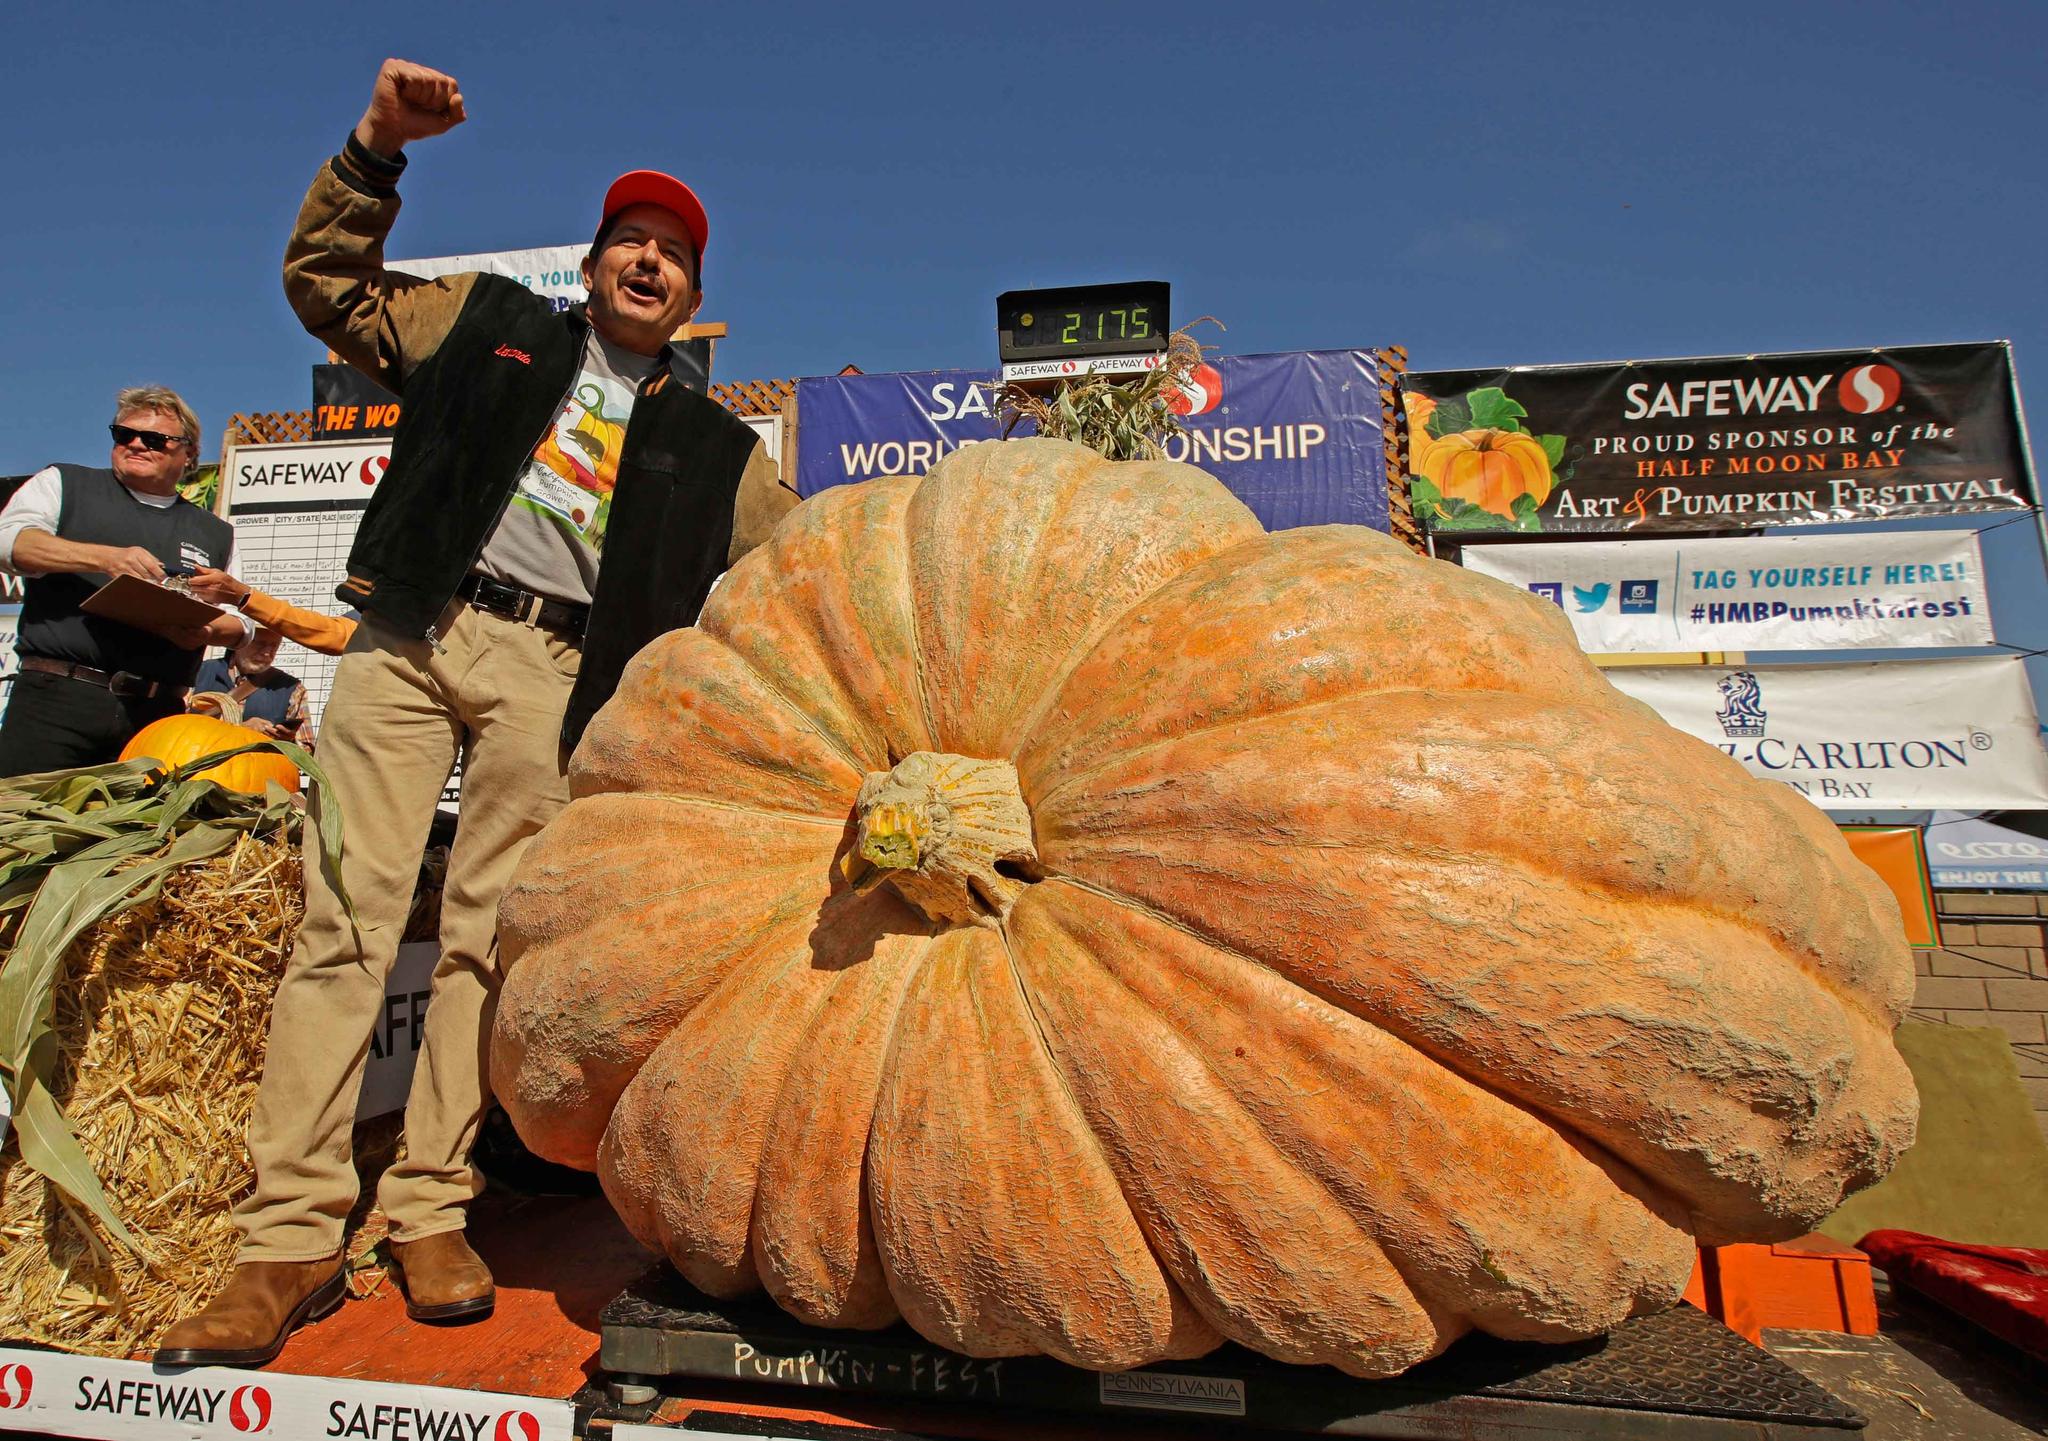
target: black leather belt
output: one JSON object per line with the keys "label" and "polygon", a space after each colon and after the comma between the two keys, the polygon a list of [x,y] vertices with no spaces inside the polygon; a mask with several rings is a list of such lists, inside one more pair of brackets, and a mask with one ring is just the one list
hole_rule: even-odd
{"label": "black leather belt", "polygon": [[559,633],[579,641],[584,636],[589,612],[589,605],[559,601],[480,574],[472,573],[459,586],[456,595],[474,607]]}
{"label": "black leather belt", "polygon": [[64,676],[107,689],[115,696],[127,698],[154,698],[160,696],[183,696],[187,687],[149,680],[126,672],[107,672],[81,664],[32,655],[21,657],[21,669]]}

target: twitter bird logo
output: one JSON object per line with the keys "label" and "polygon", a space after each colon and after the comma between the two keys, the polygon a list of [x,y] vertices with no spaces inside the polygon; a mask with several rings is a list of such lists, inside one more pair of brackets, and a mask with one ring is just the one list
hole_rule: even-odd
{"label": "twitter bird logo", "polygon": [[1605,605],[1611,590],[1611,583],[1602,582],[1590,587],[1573,586],[1573,594],[1580,613],[1593,613],[1598,611]]}

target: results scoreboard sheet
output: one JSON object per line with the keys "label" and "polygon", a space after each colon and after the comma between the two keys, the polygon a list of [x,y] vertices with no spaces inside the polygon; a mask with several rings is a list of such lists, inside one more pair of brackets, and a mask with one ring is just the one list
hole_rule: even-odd
{"label": "results scoreboard sheet", "polygon": [[[346,560],[363,514],[388,463],[391,441],[382,438],[235,447],[227,461],[225,483],[241,576],[247,584],[299,608],[335,615],[347,613],[333,593],[345,576]],[[316,728],[330,690],[337,658],[321,655],[286,640],[275,663],[304,682]]]}

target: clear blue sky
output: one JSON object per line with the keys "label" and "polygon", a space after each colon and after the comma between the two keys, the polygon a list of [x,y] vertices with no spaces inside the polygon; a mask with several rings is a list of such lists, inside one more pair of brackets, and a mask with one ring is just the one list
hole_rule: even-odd
{"label": "clear blue sky", "polygon": [[102,453],[110,391],[143,378],[173,384],[195,401],[214,443],[230,411],[306,407],[313,350],[279,298],[279,253],[305,181],[360,114],[378,60],[392,52],[449,70],[464,83],[471,123],[415,149],[396,252],[433,255],[584,240],[608,178],[641,164],[673,169],[699,186],[714,219],[705,318],[729,322],[720,379],[983,364],[992,357],[993,295],[1011,285],[1158,275],[1173,281],[1177,314],[1220,316],[1233,353],[1404,342],[1424,368],[2008,337],[2047,414],[2048,111],[2039,96],[2048,7],[2037,4],[1506,5],[1268,4],[642,4],[52,5],[15,1],[0,24],[11,62],[0,100],[9,141],[0,218],[0,474]]}
{"label": "clear blue sky", "polygon": [[[733,327],[717,358],[720,379],[983,365],[993,358],[993,296],[1011,286],[1156,276],[1173,282],[1176,314],[1220,316],[1232,353],[1403,343],[1423,368],[2010,338],[2037,417],[2048,415],[2048,108],[2040,99],[2048,4],[1508,4],[1151,4],[581,4],[63,5],[15,2],[0,13],[6,193],[0,208],[0,474],[104,456],[111,391],[147,379],[179,387],[201,411],[211,452],[231,411],[305,408],[315,350],[283,305],[277,280],[282,242],[307,180],[360,114],[379,60],[394,53],[451,71],[463,83],[471,122],[414,150],[394,253],[433,255],[584,241],[609,178],[640,165],[672,169],[697,186],[714,218],[704,315]],[[1988,541],[2001,639],[2048,646],[2048,599],[2030,526],[2007,526]]]}

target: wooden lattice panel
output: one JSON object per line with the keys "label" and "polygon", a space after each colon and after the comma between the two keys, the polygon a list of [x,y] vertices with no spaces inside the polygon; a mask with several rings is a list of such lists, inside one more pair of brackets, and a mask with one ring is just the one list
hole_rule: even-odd
{"label": "wooden lattice panel", "polygon": [[1390,524],[1393,535],[1418,552],[1427,554],[1427,542],[1413,515],[1409,484],[1409,441],[1406,415],[1400,392],[1400,378],[1408,370],[1406,347],[1392,346],[1376,352],[1380,365],[1382,414]]}
{"label": "wooden lattice panel", "polygon": [[236,413],[230,417],[226,438],[229,443],[243,445],[287,443],[309,441],[316,438],[315,414],[311,409],[303,411],[282,412]]}
{"label": "wooden lattice panel", "polygon": [[795,380],[759,380],[713,384],[709,390],[709,397],[738,416],[779,416],[782,412],[785,401],[795,394]]}

